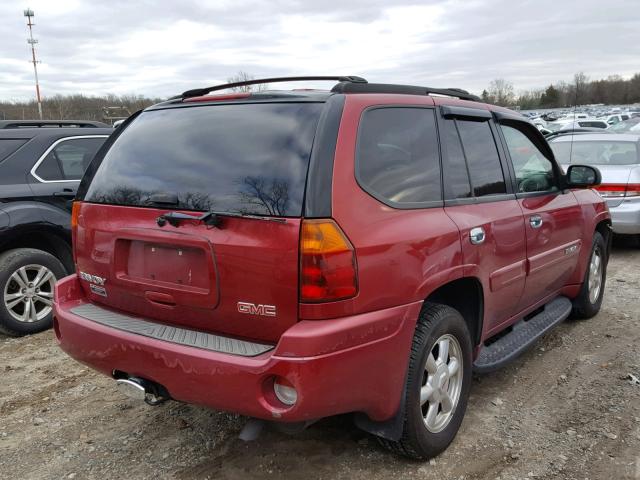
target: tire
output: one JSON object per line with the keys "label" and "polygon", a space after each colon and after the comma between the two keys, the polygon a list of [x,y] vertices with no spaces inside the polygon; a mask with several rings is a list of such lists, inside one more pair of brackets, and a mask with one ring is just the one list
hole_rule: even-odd
{"label": "tire", "polygon": [[[577,319],[587,319],[596,315],[599,311],[601,307],[606,281],[606,270],[608,261],[606,244],[603,237],[599,232],[595,232],[592,242],[591,252],[585,273],[585,277],[578,295],[573,301],[572,318]],[[599,257],[599,271],[595,270],[595,275],[600,275],[600,284],[597,293],[593,292],[594,282],[594,272],[592,268],[595,257]]]}
{"label": "tire", "polygon": [[[393,452],[410,458],[423,460],[436,456],[447,448],[456,436],[465,413],[470,389],[472,372],[472,342],[466,323],[458,311],[450,307],[439,304],[425,303],[418,320],[411,349],[407,377],[407,386],[403,400],[404,419],[402,436],[397,442],[379,438],[380,443]],[[458,357],[458,368],[455,374],[442,383],[442,374],[446,368],[446,363],[442,363],[440,356],[440,346],[435,344],[446,339],[449,343],[448,365],[453,364],[452,358]],[[438,407],[441,390],[447,390],[451,399],[452,407],[448,415],[443,408],[441,403]],[[427,392],[426,386],[434,386],[433,392],[423,406],[421,402],[421,392]],[[435,361],[435,374],[427,371],[427,362],[430,355]],[[432,407],[436,412],[435,416],[428,417]],[[434,372],[434,362],[430,362],[429,371]]]}
{"label": "tire", "polygon": [[0,255],[0,332],[13,336],[17,336],[39,332],[51,327],[52,320],[53,284],[68,273],[60,261],[50,254],[40,250],[27,248],[6,251]]}

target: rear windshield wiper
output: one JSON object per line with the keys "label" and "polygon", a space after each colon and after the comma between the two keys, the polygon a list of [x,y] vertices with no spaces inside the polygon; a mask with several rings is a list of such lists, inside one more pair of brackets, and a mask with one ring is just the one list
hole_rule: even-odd
{"label": "rear windshield wiper", "polygon": [[280,223],[286,223],[286,219],[273,217],[272,217],[239,213],[223,212],[218,212],[210,211],[200,215],[191,215],[179,212],[173,211],[161,215],[156,219],[156,223],[161,227],[165,226],[168,223],[177,228],[182,221],[190,221],[201,222],[206,225],[219,228],[222,222],[221,217],[226,216],[277,222]]}

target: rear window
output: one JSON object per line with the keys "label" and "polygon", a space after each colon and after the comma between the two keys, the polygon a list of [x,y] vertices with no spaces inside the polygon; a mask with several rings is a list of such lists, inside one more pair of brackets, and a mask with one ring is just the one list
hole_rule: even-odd
{"label": "rear window", "polygon": [[159,194],[178,199],[173,208],[191,210],[278,216],[301,216],[305,182],[314,135],[323,103],[267,103],[262,104],[237,104],[197,106],[144,112],[127,128],[107,152],[86,193],[85,200],[90,202],[132,206],[153,207],[152,196]]}
{"label": "rear window", "polygon": [[607,141],[583,141],[575,140],[572,142],[568,141],[558,142],[551,142],[550,145],[558,162],[562,164],[613,165],[628,165],[640,163],[638,158],[637,143],[633,142]]}
{"label": "rear window", "polygon": [[6,158],[17,150],[21,146],[26,143],[26,139],[0,139],[0,162]]}

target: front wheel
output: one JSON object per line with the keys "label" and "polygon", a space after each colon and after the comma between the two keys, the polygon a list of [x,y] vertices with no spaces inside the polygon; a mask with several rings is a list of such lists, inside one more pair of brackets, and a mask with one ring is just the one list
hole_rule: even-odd
{"label": "front wheel", "polygon": [[592,247],[583,282],[579,295],[574,299],[573,303],[572,318],[585,319],[595,316],[600,310],[603,299],[604,291],[606,280],[606,269],[608,260],[607,255],[607,248],[603,237],[599,232],[595,232],[592,242]]}
{"label": "front wheel", "polygon": [[419,318],[413,340],[408,371],[407,387],[403,401],[405,414],[402,437],[397,441],[379,439],[383,445],[396,453],[415,459],[426,459],[436,456],[448,447],[455,437],[465,413],[470,388],[472,359],[472,343],[466,323],[458,311],[445,305],[425,303]]}

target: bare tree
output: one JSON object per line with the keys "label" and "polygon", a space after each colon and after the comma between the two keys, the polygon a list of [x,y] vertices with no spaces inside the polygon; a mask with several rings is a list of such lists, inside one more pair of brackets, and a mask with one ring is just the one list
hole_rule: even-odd
{"label": "bare tree", "polygon": [[574,82],[572,86],[573,102],[574,105],[582,105],[588,103],[589,78],[582,72],[574,74]]}
{"label": "bare tree", "polygon": [[513,84],[504,79],[495,79],[490,82],[488,89],[488,96],[495,104],[503,106],[508,106],[513,104],[515,97]]}
{"label": "bare tree", "polygon": [[[245,92],[262,91],[267,90],[269,84],[258,84],[256,85],[250,85],[244,86],[234,87],[229,90],[233,91],[240,92]],[[236,83],[248,81],[255,80],[254,76],[248,73],[240,70],[237,74],[231,77],[227,78],[227,83]]]}
{"label": "bare tree", "polygon": [[240,201],[244,206],[241,212],[248,213],[256,213],[258,212],[270,215],[282,216],[286,214],[288,208],[289,200],[288,185],[286,181],[275,179],[267,180],[263,177],[246,176],[242,181],[242,186],[243,190],[239,192],[240,197]]}

